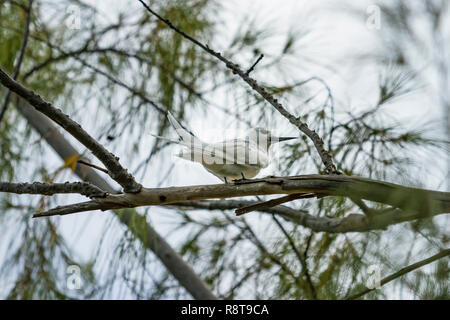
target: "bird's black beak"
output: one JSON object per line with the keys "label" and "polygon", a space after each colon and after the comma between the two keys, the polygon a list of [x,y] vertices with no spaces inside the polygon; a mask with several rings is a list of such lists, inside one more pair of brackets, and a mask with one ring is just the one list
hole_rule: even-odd
{"label": "bird's black beak", "polygon": [[297,137],[271,137],[270,141],[272,142],[270,143],[274,143],[290,140],[299,138]]}

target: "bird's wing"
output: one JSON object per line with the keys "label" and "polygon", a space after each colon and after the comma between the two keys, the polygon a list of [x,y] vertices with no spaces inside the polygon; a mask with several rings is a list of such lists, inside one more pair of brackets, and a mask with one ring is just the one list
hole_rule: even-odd
{"label": "bird's wing", "polygon": [[181,144],[189,147],[192,145],[197,145],[201,146],[203,143],[196,137],[190,132],[183,127],[173,116],[169,111],[167,115],[168,119],[171,124],[175,129],[180,141],[178,142]]}
{"label": "bird's wing", "polygon": [[204,143],[201,145],[194,145],[186,146],[185,150],[182,150],[177,156],[184,159],[205,164],[221,163],[225,163],[226,153],[224,153],[222,149],[216,148],[211,144]]}
{"label": "bird's wing", "polygon": [[235,139],[212,144],[203,143],[202,145],[195,146],[189,146],[188,150],[184,150],[177,155],[184,159],[197,162],[209,164],[237,164],[252,167],[267,167],[268,163],[268,159],[267,154],[263,152],[255,145],[246,140]]}

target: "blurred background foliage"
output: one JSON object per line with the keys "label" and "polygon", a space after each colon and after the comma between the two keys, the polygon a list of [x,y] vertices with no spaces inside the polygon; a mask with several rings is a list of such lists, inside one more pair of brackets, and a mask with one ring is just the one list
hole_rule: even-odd
{"label": "blurred background foliage", "polygon": [[[110,150],[121,157],[121,162],[147,186],[164,186],[176,183],[176,165],[172,165],[167,143],[150,138],[149,133],[169,136],[168,123],[161,110],[171,110],[182,122],[197,124],[213,123],[212,127],[218,130],[232,129],[239,132],[253,126],[265,126],[295,132],[260,96],[238,80],[224,66],[158,21],[135,2],[128,1],[115,9],[114,14],[107,14],[99,7],[80,0],[50,1],[33,0],[29,37],[18,79],[69,114]],[[378,81],[365,83],[376,95],[372,102],[364,106],[348,104],[334,92],[324,77],[310,71],[309,64],[328,70],[324,63],[310,56],[309,47],[320,41],[307,18],[280,34],[270,22],[262,21],[256,12],[249,12],[241,19],[233,18],[234,30],[221,14],[231,8],[216,0],[152,1],[152,7],[187,33],[216,49],[245,68],[251,66],[262,52],[265,56],[253,72],[254,76],[293,113],[300,117],[323,137],[338,166],[344,173],[410,185],[442,188],[442,183],[426,184],[424,166],[435,166],[431,159],[448,157],[448,134],[430,134],[438,126],[445,131],[442,121],[407,123],[392,116],[390,111],[405,103],[405,98],[432,82],[433,86],[442,88],[437,119],[448,112],[450,61],[441,55],[420,57],[422,42],[448,53],[449,37],[442,31],[450,19],[447,1],[424,1],[425,5],[399,0],[379,3],[384,19],[378,49],[363,55],[347,55],[347,64],[373,64]],[[167,239],[222,299],[342,299],[364,287],[368,265],[378,265],[385,276],[449,245],[448,216],[391,226],[388,230],[343,234],[314,233],[303,227],[268,214],[256,213],[235,217],[232,210],[184,210],[173,207],[138,209]],[[46,197],[0,194],[0,294],[2,298],[21,299],[120,298],[154,299],[190,297],[139,240],[112,215],[63,217],[44,220],[31,220],[34,210],[72,201],[70,196]],[[5,181],[57,181],[74,180],[70,166],[61,162],[16,109],[17,99],[11,98],[0,124],[0,180]],[[363,297],[375,299],[392,298],[449,299],[448,258],[402,277]],[[0,65],[10,73],[13,69],[22,44],[29,0],[0,0]],[[277,175],[289,175],[322,172],[322,164],[310,142],[303,136],[298,143],[284,144],[278,152]],[[316,216],[340,217],[361,210],[343,197],[293,201],[288,205]],[[79,265],[83,276],[82,290],[67,289],[67,265]],[[69,8],[78,8],[81,17],[79,28],[68,28]],[[416,19],[424,19],[431,27],[429,35],[416,34]],[[432,73],[416,67],[418,59],[436,67]],[[343,7],[346,14],[361,16],[361,7]],[[438,170],[446,182],[448,169],[441,165]],[[7,91],[0,87],[0,101],[4,100]],[[186,166],[193,176],[198,168]],[[76,224],[79,229],[69,228],[67,224]],[[83,154],[82,147],[71,140]]]}

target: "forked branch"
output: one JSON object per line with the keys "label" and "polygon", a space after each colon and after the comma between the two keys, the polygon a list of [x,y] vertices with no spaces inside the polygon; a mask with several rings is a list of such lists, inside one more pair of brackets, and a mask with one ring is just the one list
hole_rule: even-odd
{"label": "forked branch", "polygon": [[[65,214],[101,209],[103,210],[154,205],[168,205],[189,202],[192,206],[201,208],[202,203],[195,204],[195,200],[220,199],[247,196],[278,194],[293,194],[306,193],[321,196],[330,196],[357,197],[365,200],[382,203],[394,208],[376,215],[369,220],[365,215],[358,214],[340,218],[315,217],[284,206],[281,215],[291,220],[317,231],[338,232],[364,231],[382,228],[393,224],[450,212],[450,193],[411,188],[389,183],[356,177],[320,175],[305,175],[289,177],[274,177],[263,179],[246,180],[238,184],[224,184],[160,188],[143,188],[139,194],[124,194],[108,195],[104,198],[98,198],[86,203],[59,207],[46,212],[38,213],[36,217]],[[260,211],[278,214],[280,206],[270,208],[266,205],[257,209]],[[224,209],[233,208],[225,204],[214,206],[209,204],[204,209]],[[254,201],[247,204],[254,205]]]}
{"label": "forked branch", "polygon": [[30,103],[34,108],[47,116],[62,127],[87,148],[103,163],[108,170],[109,176],[123,187],[125,192],[135,193],[139,192],[142,187],[126,169],[119,163],[119,158],[111,153],[97,141],[88,134],[80,125],[65,114],[61,110],[54,107],[32,91],[26,88],[12,78],[4,71],[0,67],[0,82],[6,87]]}

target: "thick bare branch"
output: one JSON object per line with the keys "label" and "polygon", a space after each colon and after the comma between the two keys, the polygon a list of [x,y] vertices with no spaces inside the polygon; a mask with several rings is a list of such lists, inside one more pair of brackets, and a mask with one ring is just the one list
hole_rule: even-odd
{"label": "thick bare branch", "polygon": [[83,195],[91,198],[96,197],[106,197],[106,192],[95,186],[87,182],[77,182],[69,183],[71,182],[61,183],[42,183],[38,182],[30,183],[16,183],[0,182],[0,192],[5,192],[21,194],[31,194],[50,195],[68,193],[75,193]]}
{"label": "thick bare branch", "polygon": [[[97,209],[99,203],[102,210],[109,209],[155,205],[165,205],[188,201],[274,194],[287,194],[312,193],[324,196],[335,196],[354,197],[382,203],[398,208],[383,212],[372,217],[369,222],[365,215],[353,214],[343,218],[320,218],[300,213],[295,210],[287,208],[285,214],[300,224],[305,225],[316,231],[339,232],[362,231],[384,228],[389,225],[450,212],[450,193],[406,187],[394,184],[356,177],[321,175],[304,175],[305,176],[282,177],[273,177],[264,179],[246,180],[235,185],[225,184],[161,188],[143,188],[139,194],[127,194],[109,195],[101,199],[95,199],[89,203],[93,208]],[[73,213],[75,209],[67,208],[60,208],[64,213],[68,212]],[[264,208],[264,212],[276,212],[276,208]],[[82,211],[88,211],[92,207],[84,206]],[[50,215],[47,213],[42,213],[35,216]],[[57,210],[55,214],[60,214]]]}
{"label": "thick bare branch", "polygon": [[139,192],[142,186],[134,180],[133,176],[121,165],[118,158],[107,150],[98,142],[94,139],[77,123],[59,109],[54,107],[32,91],[26,88],[12,78],[0,68],[0,82],[6,87],[30,103],[35,108],[47,116],[58,124],[85,146],[103,163],[108,170],[110,176],[123,187],[125,192],[135,193]]}
{"label": "thick bare branch", "polygon": [[164,18],[154,11],[142,0],[138,0],[150,13],[166,24],[173,30],[198,46],[208,53],[220,60],[235,74],[242,78],[251,88],[257,92],[268,102],[282,115],[286,118],[301,131],[309,137],[312,141],[320,156],[320,157],[326,168],[326,172],[329,173],[339,174],[333,162],[331,155],[325,150],[323,141],[314,130],[309,129],[308,125],[290,113],[268,92],[244,71],[237,65],[221,55],[220,53],[213,50],[187,34],[173,25],[168,19]]}

